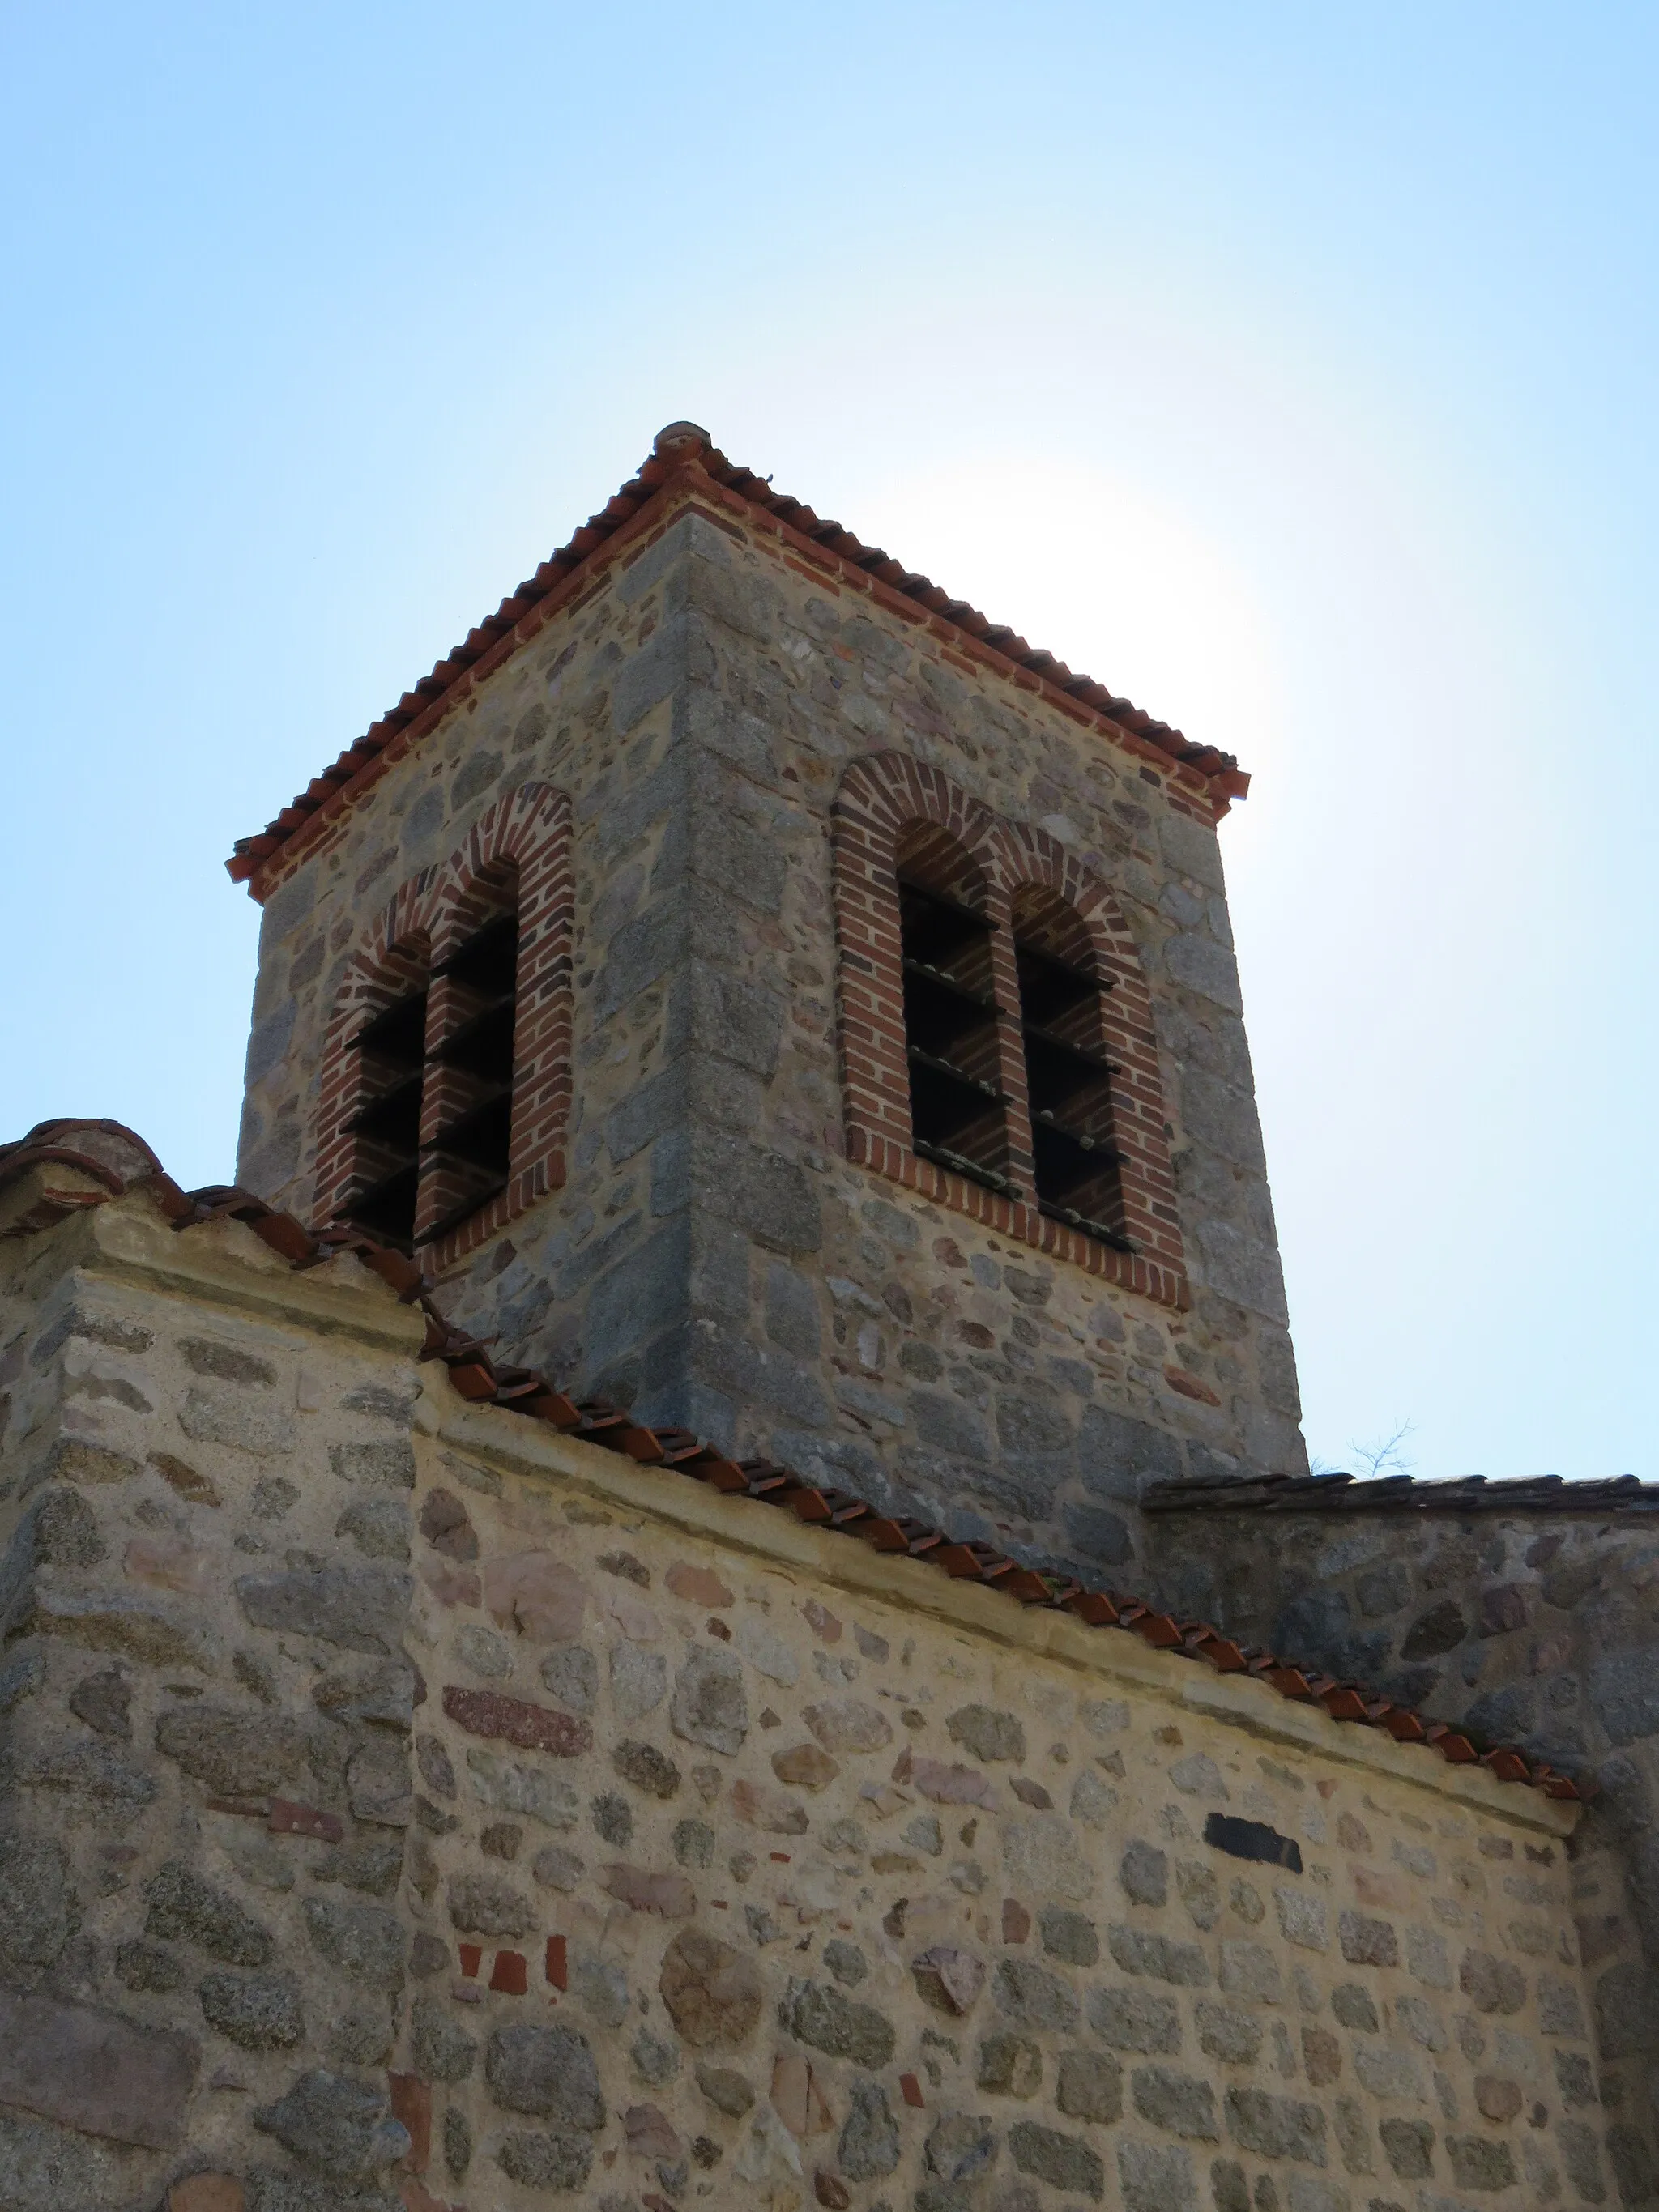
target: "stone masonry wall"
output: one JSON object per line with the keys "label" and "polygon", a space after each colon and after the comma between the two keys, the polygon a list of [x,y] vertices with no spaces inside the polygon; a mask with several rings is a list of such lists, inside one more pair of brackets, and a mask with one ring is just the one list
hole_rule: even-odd
{"label": "stone masonry wall", "polygon": [[[1288,1710],[1249,1696],[1244,1728],[1194,1707],[1189,1668],[1075,1630],[1050,1657],[1013,1642],[1026,1617],[987,1596],[970,1610],[946,1582],[689,1486],[652,1511],[665,1479],[599,1466],[570,1488],[488,1414],[445,1418],[436,1486],[423,1498],[419,1636],[442,1699],[416,1729],[420,1882],[439,1938],[416,2027],[456,2149],[523,2179],[584,2176],[601,2205],[753,2192],[763,2203],[1022,2212],[1106,2201],[1140,2212],[1416,2203],[1595,2202],[1604,2188],[1560,1835],[1512,1828],[1495,1787],[1475,1805],[1438,1792],[1450,1770],[1395,1759],[1380,1774],[1258,1735]],[[828,1580],[843,1556],[862,1588]],[[580,2091],[545,2086],[580,2067]]]}
{"label": "stone masonry wall", "polygon": [[1166,1534],[1168,1601],[1223,1621],[1235,1635],[1265,1641],[1470,1730],[1483,1742],[1512,1742],[1599,1788],[1593,1821],[1577,1847],[1573,1900],[1583,1955],[1593,1984],[1604,2098],[1614,2118],[1611,2138],[1626,2203],[1659,2199],[1653,2144],[1659,2130],[1659,1639],[1651,1598],[1659,1542],[1641,1520],[1563,1510],[1467,1514],[1439,1510],[1404,1513],[1177,1513],[1157,1516]]}
{"label": "stone masonry wall", "polygon": [[[553,1376],[902,1504],[908,1499],[1041,1559],[1146,1570],[1135,1496],[1141,1478],[1303,1466],[1294,1373],[1215,835],[1173,804],[1163,776],[994,674],[953,665],[937,639],[826,578],[816,581],[743,533],[691,513],[526,646],[344,817],[331,842],[276,890],[265,909],[240,1172],[263,1194],[307,1212],[317,1041],[356,933],[403,876],[441,856],[499,791],[534,775],[571,792],[576,830],[576,1097],[566,1189],[487,1246],[443,1288],[451,1311]],[[830,809],[848,761],[896,746],[936,767],[1002,816],[1041,825],[1110,882],[1138,941],[1153,994],[1194,1305],[1178,1314],[1008,1241],[844,1159],[836,1032]]]}
{"label": "stone masonry wall", "polygon": [[349,1259],[296,1275],[235,1223],[172,1232],[142,1189],[45,1231],[0,1237],[4,1736],[0,1742],[0,2206],[6,2212],[518,2212],[550,2201],[633,2212],[738,2201],[905,2212],[1349,2212],[1603,2202],[1607,2187],[1565,1851],[1575,1811],[1107,1632],[1044,1613],[455,1397],[440,1367],[416,1368],[416,1322]]}
{"label": "stone masonry wall", "polygon": [[[155,2212],[173,2180],[215,2170],[245,2177],[253,2212],[330,2212],[403,2152],[384,2074],[401,2029],[408,1942],[400,1903],[415,1669],[405,1653],[418,1322],[351,1259],[299,1277],[236,1224],[173,1232],[145,1195],[99,1206],[48,1235],[0,1237],[0,2205],[7,2212]],[[167,2198],[173,2212],[240,2212],[245,2198],[198,2185]],[[292,2172],[285,2143],[325,2144],[324,2194]],[[362,2205],[396,2209],[396,2195],[366,2186]]]}
{"label": "stone masonry wall", "polygon": [[550,624],[421,747],[384,773],[369,803],[347,816],[339,834],[280,886],[264,908],[239,1154],[240,1181],[307,1222],[313,1219],[322,1044],[354,951],[402,883],[446,860],[495,803],[527,781],[544,781],[578,801],[574,833],[581,986],[578,995],[571,1183],[481,1255],[486,1281],[513,1265],[515,1236],[538,1255],[540,1303],[505,1316],[518,1329],[538,1326],[553,1298],[577,1328],[595,1287],[647,1236],[665,1209],[635,1160],[612,1161],[599,1133],[606,1115],[660,1060],[668,994],[664,984],[614,1004],[593,1000],[594,957],[638,906],[647,884],[660,876],[672,803],[617,812],[623,792],[684,784],[684,748],[677,737],[674,696],[684,681],[684,642],[669,623],[675,585],[659,553]]}

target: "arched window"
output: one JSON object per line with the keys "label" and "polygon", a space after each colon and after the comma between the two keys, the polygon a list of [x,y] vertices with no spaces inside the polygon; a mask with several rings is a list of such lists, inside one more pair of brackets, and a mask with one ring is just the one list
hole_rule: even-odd
{"label": "arched window", "polygon": [[507,1188],[511,1170],[519,932],[516,871],[503,867],[474,890],[467,911],[447,915],[446,945],[435,959],[423,943],[398,949],[383,969],[386,1000],[347,1041],[348,1066],[357,1103],[344,1121],[351,1154],[342,1217],[408,1250],[440,1239]]}
{"label": "arched window", "polygon": [[572,921],[568,799],[544,785],[526,785],[491,807],[447,863],[410,880],[379,918],[349,971],[324,1052],[316,1190],[318,1225],[351,1221],[442,1269],[561,1183],[570,1095],[570,946]]}
{"label": "arched window", "polygon": [[835,803],[832,843],[838,959],[837,994],[847,1158],[1017,1240],[1177,1309],[1190,1303],[1150,988],[1138,948],[1110,886],[1039,826],[1000,817],[932,766],[894,750],[849,762]]}
{"label": "arched window", "polygon": [[1035,1194],[1040,1212],[1121,1249],[1130,1249],[1124,1220],[1121,1154],[1115,1141],[1110,1078],[1121,1071],[1106,1056],[1103,995],[1111,981],[1100,975],[1090,933],[1077,912],[1050,889],[1026,884],[1016,892],[1012,905],[1012,932],[1020,993],[1021,1027],[1031,1135]]}

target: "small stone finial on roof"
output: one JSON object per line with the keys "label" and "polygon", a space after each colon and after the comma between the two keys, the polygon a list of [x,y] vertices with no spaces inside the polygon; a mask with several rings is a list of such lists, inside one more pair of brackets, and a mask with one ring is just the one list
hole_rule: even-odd
{"label": "small stone finial on roof", "polygon": [[690,421],[677,421],[665,426],[657,433],[653,443],[653,452],[659,459],[679,455],[693,447],[710,448],[713,441],[706,429]]}

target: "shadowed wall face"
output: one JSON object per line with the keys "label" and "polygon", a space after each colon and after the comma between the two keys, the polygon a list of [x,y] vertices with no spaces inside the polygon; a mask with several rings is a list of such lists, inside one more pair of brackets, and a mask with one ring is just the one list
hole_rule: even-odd
{"label": "shadowed wall face", "polygon": [[1614,2117],[1626,2201],[1644,2203],[1657,2192],[1640,2138],[1650,2130],[1659,2045],[1659,1637],[1649,1598],[1656,1544],[1646,1516],[1555,1511],[1263,1513],[1222,1509],[1153,1516],[1164,1537],[1165,1601],[1222,1620],[1231,1630],[1468,1729],[1480,1744],[1513,1743],[1600,1787],[1591,1819],[1576,1843],[1573,1893],[1577,1936],[1593,1992],[1605,2099]]}

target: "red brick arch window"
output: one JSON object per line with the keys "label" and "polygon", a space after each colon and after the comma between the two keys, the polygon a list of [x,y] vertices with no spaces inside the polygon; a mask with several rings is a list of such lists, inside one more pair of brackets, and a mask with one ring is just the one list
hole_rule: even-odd
{"label": "red brick arch window", "polygon": [[1017,1238],[1169,1304],[1185,1306],[1188,1297],[1148,989],[1137,949],[1110,889],[1040,829],[999,819],[935,769],[895,751],[853,762],[837,797],[833,829],[841,1037],[848,1158]]}
{"label": "red brick arch window", "polygon": [[330,1024],[324,1051],[315,1213],[319,1224],[351,1221],[411,1251],[440,1272],[561,1183],[570,1097],[571,874],[568,798],[548,786],[532,783],[495,803],[445,864],[409,880],[375,921],[353,958]]}

